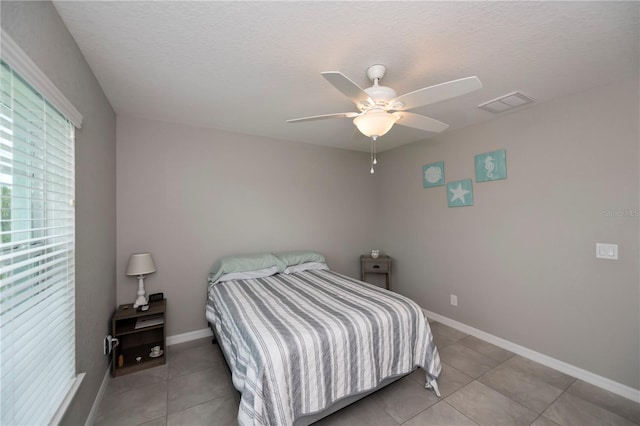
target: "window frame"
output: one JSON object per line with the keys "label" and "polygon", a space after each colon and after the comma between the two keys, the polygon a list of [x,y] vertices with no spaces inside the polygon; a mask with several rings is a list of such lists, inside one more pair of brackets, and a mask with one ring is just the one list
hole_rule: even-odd
{"label": "window frame", "polygon": [[[21,79],[43,98],[45,104],[49,104],[63,116],[76,128],[80,128],[82,123],[82,116],[78,111],[56,87],[39,68],[22,50],[5,31],[1,28],[0,45],[1,59],[15,73],[19,75]],[[78,373],[75,358],[77,352],[75,334],[75,294],[71,296],[71,321],[74,331],[70,336],[68,344],[72,345],[72,353],[74,354],[73,371],[69,387],[55,412],[49,420],[49,424],[58,424],[62,419],[85,377],[85,373]],[[72,159],[70,168],[73,183],[72,198],[69,202],[75,206],[75,137],[72,136]],[[75,293],[75,250],[73,246],[71,254],[73,282],[71,290]],[[74,213],[72,220],[72,246],[75,245],[75,225],[76,221]],[[46,193],[47,189],[42,190]]]}

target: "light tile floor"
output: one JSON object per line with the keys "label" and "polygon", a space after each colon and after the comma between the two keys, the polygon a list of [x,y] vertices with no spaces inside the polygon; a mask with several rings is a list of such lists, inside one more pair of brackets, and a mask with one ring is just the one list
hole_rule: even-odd
{"label": "light tile floor", "polygon": [[[443,369],[439,382],[442,398],[437,398],[433,392],[423,388],[424,371],[418,370],[410,375],[318,422],[319,426],[344,425],[416,426],[423,425],[501,425],[566,426],[640,425],[640,405],[611,393],[526,359],[434,321],[431,326],[441,357]],[[96,418],[96,425],[140,425],[153,426],[176,425],[235,425],[240,394],[232,387],[230,375],[218,346],[211,343],[209,338],[168,347],[166,365],[111,380]]]}

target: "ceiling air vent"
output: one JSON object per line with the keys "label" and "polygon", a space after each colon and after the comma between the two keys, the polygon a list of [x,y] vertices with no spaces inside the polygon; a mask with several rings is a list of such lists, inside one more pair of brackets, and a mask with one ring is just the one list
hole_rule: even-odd
{"label": "ceiling air vent", "polygon": [[486,110],[493,113],[499,113],[534,102],[534,99],[524,95],[521,93],[516,91],[478,105],[479,108]]}

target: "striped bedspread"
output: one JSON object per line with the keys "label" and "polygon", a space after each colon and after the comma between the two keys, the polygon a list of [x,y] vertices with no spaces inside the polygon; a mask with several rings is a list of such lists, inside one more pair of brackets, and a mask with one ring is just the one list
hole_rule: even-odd
{"label": "striped bedspread", "polygon": [[374,389],[383,379],[407,374],[419,365],[426,370],[428,378],[435,381],[440,372],[440,360],[428,325],[421,310],[414,302],[402,296],[330,271],[314,270],[287,275],[279,274],[265,278],[222,282],[209,286],[206,314],[208,320],[215,328],[231,370],[234,385],[242,394],[238,416],[239,425],[290,425],[301,416],[320,412],[342,398]]}

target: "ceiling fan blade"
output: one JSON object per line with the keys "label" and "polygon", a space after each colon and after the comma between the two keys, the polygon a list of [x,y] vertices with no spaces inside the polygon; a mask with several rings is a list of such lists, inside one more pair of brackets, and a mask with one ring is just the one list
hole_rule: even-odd
{"label": "ceiling fan blade", "polygon": [[341,73],[336,71],[329,71],[327,72],[321,72],[322,76],[338,90],[351,100],[359,107],[365,103],[372,105],[375,103],[363,89],[350,79]]}
{"label": "ceiling fan blade", "polygon": [[287,122],[292,123],[304,121],[309,121],[325,119],[332,118],[354,118],[360,114],[356,112],[347,112],[345,113],[338,113],[321,115],[292,119],[286,120]]}
{"label": "ceiling fan blade", "polygon": [[431,132],[439,133],[447,129],[449,125],[434,119],[418,114],[403,111],[394,113],[392,114],[398,118],[397,124]]}
{"label": "ceiling fan blade", "polygon": [[435,103],[465,94],[482,88],[482,84],[478,77],[472,76],[435,85],[413,91],[397,97],[389,102],[392,110],[406,110]]}

